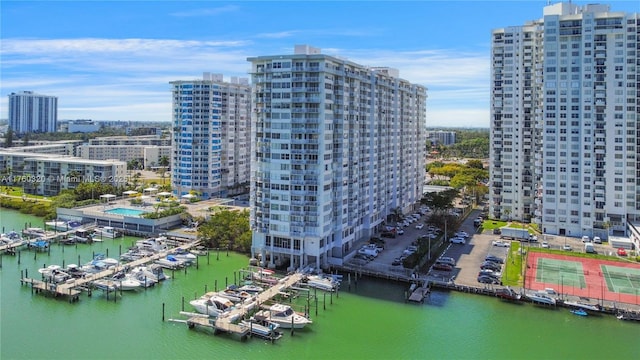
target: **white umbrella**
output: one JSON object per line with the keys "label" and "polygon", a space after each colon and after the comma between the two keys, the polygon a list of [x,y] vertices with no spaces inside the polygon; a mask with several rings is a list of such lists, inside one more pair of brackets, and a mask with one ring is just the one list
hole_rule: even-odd
{"label": "white umbrella", "polygon": [[169,196],[173,195],[169,192],[161,192],[156,195],[160,196]]}
{"label": "white umbrella", "polygon": [[138,192],[134,190],[128,190],[130,191],[125,191],[124,190],[123,195],[130,195],[137,194]]}
{"label": "white umbrella", "polygon": [[182,198],[191,199],[191,198],[195,198],[197,196],[190,194],[189,194],[182,195]]}

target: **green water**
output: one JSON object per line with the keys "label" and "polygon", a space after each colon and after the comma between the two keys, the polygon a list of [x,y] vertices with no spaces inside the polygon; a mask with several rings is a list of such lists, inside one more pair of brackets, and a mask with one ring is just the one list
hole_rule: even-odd
{"label": "green water", "polygon": [[[312,309],[313,324],[292,336],[287,331],[283,338],[274,344],[256,338],[241,342],[237,337],[187,329],[186,324],[162,322],[162,303],[167,318],[178,318],[182,300],[185,296],[185,309],[190,311],[188,300],[214,288],[217,279],[218,288],[234,281],[234,272],[248,263],[246,256],[222,253],[200,258],[198,270],[193,267],[146,291],[124,294],[108,301],[101,291],[96,291],[90,299],[85,293],[76,304],[31,293],[30,288],[19,284],[20,272],[26,270],[35,277],[39,268],[46,264],[76,263],[79,254],[83,263],[89,261],[93,253],[109,251],[109,256],[116,257],[120,248],[125,249],[135,239],[127,238],[123,240],[109,240],[91,245],[53,246],[50,254],[22,251],[19,266],[17,256],[3,256],[0,276],[0,359],[290,359],[294,358],[339,359],[612,359],[636,358],[639,350],[640,324],[619,321],[610,316],[582,318],[571,314],[566,310],[550,310],[527,305],[516,305],[481,296],[436,291],[427,304],[419,305],[402,303],[405,287],[381,281],[361,279],[349,289],[345,282],[338,297],[324,297],[318,291],[318,314]],[[40,219],[0,208],[0,224],[6,230],[23,228],[25,222],[42,223]]]}

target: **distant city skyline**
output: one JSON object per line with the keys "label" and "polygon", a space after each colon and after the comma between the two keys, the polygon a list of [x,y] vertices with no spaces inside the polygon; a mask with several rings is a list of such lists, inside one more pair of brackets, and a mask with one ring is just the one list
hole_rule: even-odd
{"label": "distant city skyline", "polygon": [[[141,121],[171,121],[171,81],[200,79],[203,72],[223,73],[227,76],[247,77],[250,66],[246,57],[291,53],[295,44],[308,44],[322,49],[323,53],[346,58],[361,64],[398,68],[401,78],[428,87],[426,127],[446,127],[489,128],[491,30],[509,24],[520,24],[540,18],[547,1],[448,1],[372,2],[263,2],[89,1],[58,2],[4,1],[0,10],[1,57],[0,64],[0,118],[7,118],[8,93],[23,91],[32,91],[59,97],[59,119],[79,119]],[[637,12],[639,7],[636,0],[601,1],[611,6],[612,11]],[[590,1],[573,1],[582,5]]]}

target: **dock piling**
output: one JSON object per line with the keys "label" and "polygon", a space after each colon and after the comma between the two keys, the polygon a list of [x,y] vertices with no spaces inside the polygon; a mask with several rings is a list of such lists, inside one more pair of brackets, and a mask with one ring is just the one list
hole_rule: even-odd
{"label": "dock piling", "polygon": [[164,323],[165,319],[165,304],[163,301],[162,306],[162,320]]}

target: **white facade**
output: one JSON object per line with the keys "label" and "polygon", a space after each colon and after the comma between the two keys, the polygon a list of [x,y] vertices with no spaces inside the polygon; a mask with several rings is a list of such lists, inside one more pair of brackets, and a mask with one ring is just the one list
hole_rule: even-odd
{"label": "white facade", "polygon": [[545,233],[580,237],[584,235],[607,237],[608,233],[626,234],[628,222],[637,220],[640,215],[640,173],[640,148],[637,144],[640,101],[640,67],[639,58],[640,21],[638,15],[611,11],[607,5],[592,5],[578,6],[568,2],[545,7],[542,19],[524,25],[494,30],[492,51],[491,156],[491,194],[490,213],[493,217],[535,221]]}
{"label": "white facade", "polygon": [[252,153],[251,203],[252,251],[270,266],[287,264],[293,269],[309,265],[317,268],[340,263],[351,250],[355,242],[369,236],[398,207],[407,213],[422,196],[425,168],[426,88],[397,77],[397,70],[384,68],[370,68],[342,59],[321,54],[321,50],[307,46],[296,46],[294,55],[250,57],[253,88],[252,138],[254,142]]}
{"label": "white facade", "polygon": [[204,73],[203,80],[172,81],[172,116],[173,128],[172,135],[173,153],[171,159],[172,186],[178,197],[193,191],[198,192],[201,199],[223,197],[241,192],[243,186],[247,186],[250,178],[250,126],[251,88],[247,79],[234,77],[228,82],[223,81],[223,75]]}
{"label": "white facade", "polygon": [[[114,160],[106,161],[81,159],[76,157],[54,156],[47,154],[4,151],[0,151],[0,168],[2,172],[3,184],[16,183],[21,183],[27,193],[49,196],[58,195],[61,190],[75,188],[79,183],[88,182],[98,182],[115,186],[124,186],[126,182],[126,163]],[[10,181],[4,183],[5,179]]]}
{"label": "white facade", "polygon": [[32,132],[42,133],[49,132],[55,132],[57,129],[57,97],[37,94],[31,91],[25,91],[17,93],[12,93],[8,95],[9,125],[14,132],[20,134]]}

